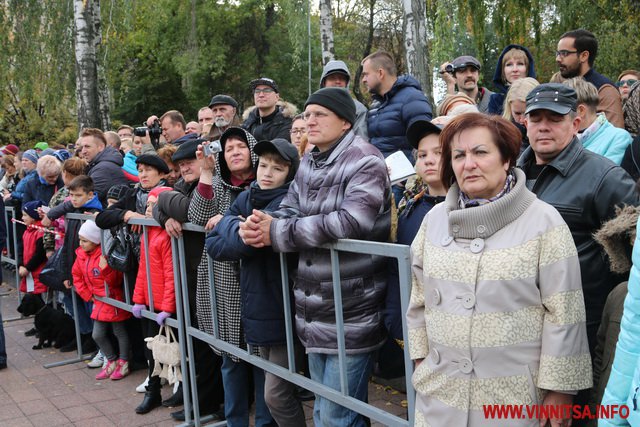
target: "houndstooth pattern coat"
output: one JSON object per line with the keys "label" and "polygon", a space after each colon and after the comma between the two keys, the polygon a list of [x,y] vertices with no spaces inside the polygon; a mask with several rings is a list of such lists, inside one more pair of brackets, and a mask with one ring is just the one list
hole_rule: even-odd
{"label": "houndstooth pattern coat", "polygon": [[[241,303],[239,277],[240,262],[226,262],[212,261],[214,272],[214,288],[217,308],[218,338],[238,347],[247,348],[241,322]],[[245,188],[233,186],[229,181],[229,174],[224,157],[220,156],[218,160],[217,174],[213,177],[213,199],[208,199],[202,196],[196,188],[189,208],[188,217],[189,221],[195,224],[204,226],[210,218],[218,214],[224,215],[236,198]],[[197,283],[196,300],[198,324],[200,329],[209,334],[214,334],[213,315],[208,268],[208,254],[204,248],[197,274]],[[253,152],[256,141],[249,132],[245,132],[251,154],[252,165],[257,164],[257,157]],[[230,356],[236,363],[240,359],[214,348],[215,353]]]}

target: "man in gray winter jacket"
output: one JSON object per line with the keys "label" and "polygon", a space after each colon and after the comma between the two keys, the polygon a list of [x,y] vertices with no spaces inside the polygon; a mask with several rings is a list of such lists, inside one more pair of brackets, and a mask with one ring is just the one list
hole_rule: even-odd
{"label": "man in gray winter jacket", "polygon": [[[311,378],[339,391],[340,385],[337,338],[330,255],[327,250],[318,248],[323,244],[345,238],[387,241],[390,227],[390,185],[383,157],[379,150],[351,131],[356,117],[355,105],[348,92],[340,88],[323,88],[312,94],[306,102],[304,116],[307,123],[309,142],[317,147],[302,159],[298,172],[278,211],[271,214],[256,211],[242,226],[240,234],[245,243],[258,247],[271,245],[276,252],[299,252],[298,272],[294,288],[297,334],[308,352]],[[376,256],[344,252],[340,254],[340,270],[346,352],[347,377],[350,396],[366,401],[368,380],[376,350],[384,343],[385,335],[381,314],[386,291],[385,260]],[[315,425],[330,426],[365,425],[361,416],[322,397],[316,397],[314,419]]]}

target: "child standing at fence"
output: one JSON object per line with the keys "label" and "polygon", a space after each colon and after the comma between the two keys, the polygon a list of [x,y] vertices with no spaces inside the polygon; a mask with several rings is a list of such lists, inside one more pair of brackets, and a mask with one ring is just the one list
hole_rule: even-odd
{"label": "child standing at fence", "polygon": [[[122,286],[122,273],[112,269],[106,262],[101,250],[101,231],[93,221],[85,221],[78,232],[79,246],[76,251],[77,256],[72,269],[73,284],[77,293],[84,301],[93,303],[91,317],[94,321],[92,336],[107,360],[101,371],[95,376],[96,380],[110,379],[117,380],[124,378],[129,372],[128,356],[129,348],[129,340],[124,322],[131,315],[126,311],[95,299],[95,297],[108,297],[120,301],[124,301]],[[118,341],[119,357],[115,352],[110,337],[111,330]]]}
{"label": "child standing at fence", "polygon": [[[143,243],[145,239],[141,238],[140,247],[140,266],[136,280],[133,297],[134,305],[132,309],[133,315],[142,320],[143,336],[152,337],[158,334],[160,326],[164,324],[165,320],[176,312],[175,294],[171,239],[167,232],[160,227],[147,227],[148,247]],[[149,366],[149,379],[143,402],[134,410],[139,414],[144,414],[149,412],[160,405],[162,400],[160,391],[161,385],[159,375],[153,375],[155,362],[151,351],[147,348],[145,352]],[[156,187],[148,194],[145,216],[152,219],[152,209],[157,202],[159,194],[166,191],[171,191],[172,187]],[[141,311],[149,307],[158,312],[156,322],[142,317]],[[148,283],[150,283],[153,300],[153,308],[150,300]],[[147,276],[146,262],[149,262],[149,271],[150,277]]]}
{"label": "child standing at fence", "polygon": [[[43,244],[43,229],[37,209],[45,204],[39,200],[34,200],[23,205],[22,210],[22,218],[27,227],[23,235],[23,261],[19,267],[19,274],[21,278],[20,291],[24,293],[42,294],[48,290],[39,280],[39,273],[43,268],[46,261],[46,255]],[[33,335],[35,330],[27,331],[27,335]]]}
{"label": "child standing at fence", "polygon": [[[299,162],[297,149],[287,140],[277,138],[272,141],[262,141],[255,145],[254,152],[259,156],[256,181],[252,182],[249,189],[241,193],[225,215],[206,239],[207,251],[213,259],[221,261],[242,261],[240,272],[240,282],[242,306],[242,323],[248,344],[259,346],[261,356],[274,363],[288,368],[282,284],[279,256],[270,247],[258,249],[244,244],[238,233],[240,221],[251,215],[254,209],[269,211],[277,210],[281,201],[285,196],[298,168]],[[257,380],[255,385],[256,393],[264,393],[264,399],[273,417],[279,426],[306,426],[305,418],[300,401],[296,397],[296,385],[267,372],[264,376],[264,390],[259,390]],[[288,266],[295,266],[298,262],[288,262]],[[286,296],[292,301],[292,294]]]}
{"label": "child standing at fence", "polygon": [[[69,213],[93,213],[102,211],[102,205],[94,191],[94,184],[92,179],[85,175],[79,175],[68,184],[69,200],[53,208],[46,213],[46,217],[51,221]],[[81,345],[84,353],[95,351],[95,344],[91,338],[93,325],[89,316],[92,310],[91,303],[78,303],[78,313],[74,312],[70,293],[65,293],[64,302],[65,308],[73,317],[78,316],[82,341]],[[67,277],[64,284],[67,288],[71,289],[71,270],[76,258],[76,250],[79,246],[78,232],[82,223],[79,219],[65,218],[66,231],[63,242],[63,248]],[[62,352],[76,350],[75,340],[71,344],[61,347]]]}

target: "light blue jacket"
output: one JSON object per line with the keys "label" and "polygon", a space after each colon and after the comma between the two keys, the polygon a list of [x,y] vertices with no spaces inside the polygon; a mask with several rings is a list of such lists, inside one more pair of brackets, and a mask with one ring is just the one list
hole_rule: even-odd
{"label": "light blue jacket", "polygon": [[598,427],[619,426],[640,426],[640,420],[640,219],[636,229],[637,233],[633,250],[632,259],[633,263],[628,284],[628,291],[624,304],[624,309],[621,326],[610,376],[603,396],[602,405],[627,405],[629,409],[629,415],[627,419],[622,419],[619,415],[610,419],[599,419]]}
{"label": "light blue jacket", "polygon": [[626,130],[615,127],[609,121],[605,119],[604,123],[592,134],[585,139],[579,138],[586,149],[606,157],[618,165],[620,165],[625,152],[627,148],[632,142],[632,137]]}

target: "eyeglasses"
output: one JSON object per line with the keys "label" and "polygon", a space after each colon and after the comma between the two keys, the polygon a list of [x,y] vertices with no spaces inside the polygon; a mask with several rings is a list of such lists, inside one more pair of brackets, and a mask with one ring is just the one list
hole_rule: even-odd
{"label": "eyeglasses", "polygon": [[275,91],[274,89],[270,88],[266,88],[262,89],[254,89],[254,94],[258,94],[262,93],[265,94],[274,93]]}
{"label": "eyeglasses", "polygon": [[625,85],[625,84],[629,87],[633,86],[634,84],[638,82],[638,80],[636,79],[630,79],[626,80],[621,80],[616,83],[617,88],[618,87],[621,87]]}
{"label": "eyeglasses", "polygon": [[294,135],[295,134],[301,134],[301,135],[305,133],[306,132],[306,128],[292,128],[290,132],[290,134]]}
{"label": "eyeglasses", "polygon": [[312,112],[307,112],[303,113],[303,117],[305,121],[307,121],[314,117],[317,119],[323,119],[329,116],[329,114],[321,111],[316,112],[310,111]]}
{"label": "eyeglasses", "polygon": [[560,50],[561,51],[556,51],[556,57],[561,56],[559,57],[565,58],[572,54],[574,54],[578,53],[578,51]]}

